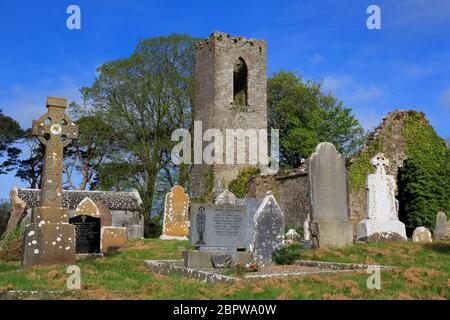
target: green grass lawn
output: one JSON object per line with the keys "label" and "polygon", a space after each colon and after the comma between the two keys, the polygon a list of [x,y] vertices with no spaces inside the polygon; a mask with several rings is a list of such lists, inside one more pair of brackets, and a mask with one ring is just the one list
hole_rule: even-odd
{"label": "green grass lawn", "polygon": [[122,252],[100,258],[79,260],[78,265],[81,270],[82,290],[74,292],[66,290],[66,281],[68,276],[64,267],[42,267],[22,270],[19,263],[0,262],[0,291],[11,290],[63,290],[64,294],[56,296],[63,299],[450,299],[450,242],[438,242],[430,244],[403,243],[381,244],[357,244],[343,249],[328,249],[306,250],[301,253],[300,259],[311,260],[375,264],[397,266],[402,268],[381,272],[381,290],[367,290],[366,282],[369,275],[365,271],[294,278],[257,280],[247,282],[214,284],[204,284],[192,279],[185,280],[176,275],[166,276],[153,273],[145,268],[143,260],[160,259],[180,259],[182,247],[188,247],[188,242],[149,239],[130,241]]}

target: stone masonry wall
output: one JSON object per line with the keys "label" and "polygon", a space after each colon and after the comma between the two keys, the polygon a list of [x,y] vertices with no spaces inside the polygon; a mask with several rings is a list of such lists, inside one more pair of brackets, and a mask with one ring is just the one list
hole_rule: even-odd
{"label": "stone masonry wall", "polygon": [[285,222],[287,226],[302,227],[303,223],[310,211],[309,202],[309,182],[307,170],[307,165],[303,164],[300,168],[272,176],[257,176],[250,180],[246,197],[251,198],[263,198],[267,191],[272,191],[285,216]]}
{"label": "stone masonry wall", "polygon": [[[226,33],[214,32],[208,39],[197,44],[195,67],[195,121],[202,121],[203,132],[209,128],[220,129],[224,137],[224,151],[225,149],[225,129],[267,129],[267,120],[266,43],[262,40],[246,39],[242,37],[232,37]],[[233,67],[240,57],[247,64],[247,91],[248,101],[247,106],[233,106]],[[224,165],[216,164],[211,167],[214,175],[213,188],[224,188],[237,177],[238,171],[247,165]],[[212,190],[206,190],[204,179],[208,175],[207,171],[211,166],[203,165],[194,165],[193,174],[193,187],[194,195],[200,195]]]}

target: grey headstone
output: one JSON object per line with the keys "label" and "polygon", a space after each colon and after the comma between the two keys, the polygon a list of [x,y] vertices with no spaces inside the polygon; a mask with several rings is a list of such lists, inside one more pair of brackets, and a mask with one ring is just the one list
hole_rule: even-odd
{"label": "grey headstone", "polygon": [[253,238],[253,257],[256,262],[263,265],[272,264],[272,255],[274,251],[283,245],[284,223],[284,216],[273,195],[267,195],[255,215],[255,224]]}
{"label": "grey headstone", "polygon": [[190,228],[189,232],[190,243],[195,246],[199,247],[203,249],[209,247],[227,247],[234,250],[246,247],[247,233],[247,210],[245,206],[202,204],[192,204],[190,210]]}
{"label": "grey headstone", "polygon": [[215,204],[218,205],[236,205],[237,203],[237,197],[232,192],[227,189],[226,189],[218,195],[215,201]]}
{"label": "grey headstone", "polygon": [[311,222],[311,240],[318,246],[343,246],[352,243],[353,232],[349,217],[347,198],[347,176],[345,164],[345,160],[337,152],[333,144],[325,142],[319,144],[314,152],[311,156],[309,163]]}
{"label": "grey headstone", "polygon": [[213,256],[211,257],[211,261],[213,265],[214,268],[229,268],[232,264],[233,263],[232,256],[227,254],[228,255],[221,255]]}
{"label": "grey headstone", "polygon": [[243,199],[238,199],[238,204],[247,206],[247,249],[250,251],[254,250],[253,249],[253,240],[255,215],[257,211],[261,205],[264,199],[250,198],[247,198]]}
{"label": "grey headstone", "polygon": [[447,218],[445,213],[443,212],[439,212],[436,217],[436,225],[434,235],[435,240],[445,240],[450,234],[449,230],[447,230]]}

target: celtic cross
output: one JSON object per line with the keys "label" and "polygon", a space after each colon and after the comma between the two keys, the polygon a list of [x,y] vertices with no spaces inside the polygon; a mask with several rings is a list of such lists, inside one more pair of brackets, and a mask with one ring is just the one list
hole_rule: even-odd
{"label": "celtic cross", "polygon": [[42,174],[41,197],[41,207],[45,207],[62,208],[62,177],[63,151],[64,147],[70,144],[73,140],[78,138],[78,127],[65,113],[67,103],[66,99],[60,98],[48,97],[46,105],[49,111],[37,120],[33,121],[32,130],[32,135],[37,137],[41,143],[45,146],[44,166]]}

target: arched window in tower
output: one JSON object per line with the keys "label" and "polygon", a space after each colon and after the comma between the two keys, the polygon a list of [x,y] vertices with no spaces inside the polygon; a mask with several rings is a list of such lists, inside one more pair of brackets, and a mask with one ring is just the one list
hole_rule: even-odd
{"label": "arched window in tower", "polygon": [[240,106],[247,106],[247,67],[245,61],[240,57],[235,64],[233,70],[233,104]]}

